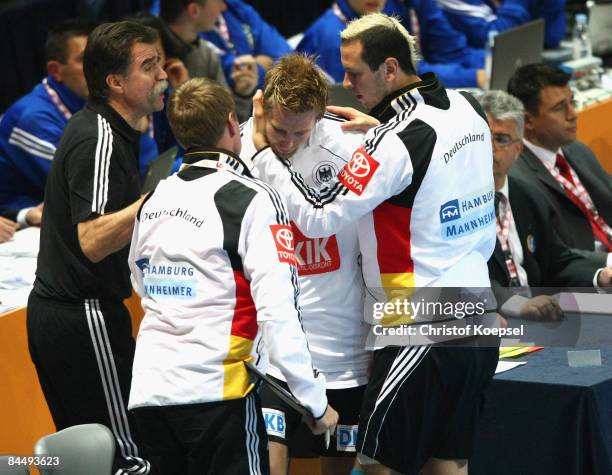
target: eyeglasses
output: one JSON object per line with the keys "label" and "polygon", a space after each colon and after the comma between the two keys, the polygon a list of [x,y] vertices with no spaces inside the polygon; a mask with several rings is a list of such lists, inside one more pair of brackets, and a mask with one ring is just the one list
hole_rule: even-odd
{"label": "eyeglasses", "polygon": [[515,143],[521,142],[521,138],[513,139],[510,135],[506,134],[492,134],[492,140],[494,144],[503,149],[504,149]]}

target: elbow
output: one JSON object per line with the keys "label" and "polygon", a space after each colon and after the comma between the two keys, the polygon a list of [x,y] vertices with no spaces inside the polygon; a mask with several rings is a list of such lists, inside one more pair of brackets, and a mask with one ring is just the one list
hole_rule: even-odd
{"label": "elbow", "polygon": [[81,244],[81,249],[86,258],[93,263],[98,263],[103,260],[106,256],[92,245],[86,245]]}
{"label": "elbow", "polygon": [[83,254],[87,259],[93,263],[98,263],[106,257],[106,254],[103,253],[99,245],[98,246],[96,240],[91,237],[91,233],[87,232],[88,230],[79,229],[78,237],[79,245]]}

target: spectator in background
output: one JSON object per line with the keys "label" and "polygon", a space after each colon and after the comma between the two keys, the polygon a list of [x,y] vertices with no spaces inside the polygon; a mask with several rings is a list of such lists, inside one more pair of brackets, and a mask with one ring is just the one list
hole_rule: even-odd
{"label": "spectator in background", "polygon": [[318,55],[318,64],[337,82],[343,82],[344,72],[340,59],[340,33],[346,26],[349,21],[369,13],[381,11],[386,14],[399,16],[407,29],[417,38],[423,58],[418,65],[417,73],[434,72],[446,87],[482,87],[486,82],[486,75],[483,69],[484,63],[484,55],[482,50],[474,50],[468,47],[466,38],[451,27],[434,0],[339,0],[307,29],[296,50]]}
{"label": "spectator in background", "polygon": [[[587,146],[576,140],[577,113],[574,107],[573,93],[568,83],[571,76],[557,68],[539,63],[524,66],[518,69],[509,81],[508,92],[520,99],[525,108],[525,147],[519,159],[512,169],[510,174],[529,182],[536,193],[549,201],[559,219],[556,229],[563,241],[572,247],[589,251],[596,250],[612,253],[612,178],[601,166],[593,153]],[[608,265],[612,264],[612,257],[608,257]]]}
{"label": "spectator in background", "polygon": [[538,295],[528,299],[518,295],[509,301],[508,296],[514,294],[512,287],[520,291],[528,287],[546,287],[569,286],[577,287],[610,286],[612,268],[601,269],[606,265],[606,254],[593,252],[588,255],[571,249],[560,240],[553,224],[554,212],[546,200],[541,200],[530,188],[528,183],[507,174],[523,149],[524,108],[519,100],[502,91],[491,91],[479,98],[490,125],[493,147],[493,170],[496,192],[497,240],[494,253],[488,263],[490,277],[504,315],[541,319],[556,319],[560,317],[561,310],[556,300],[548,295]]}
{"label": "spectator in background", "polygon": [[227,8],[218,18],[214,30],[205,32],[202,36],[218,48],[226,78],[231,87],[234,87],[234,75],[247,65],[257,67],[258,73],[258,88],[262,88],[265,74],[279,57],[292,51],[285,39],[275,28],[263,20],[255,9],[241,0],[224,0]]}
{"label": "spectator in background", "polygon": [[[160,16],[169,30],[169,43],[166,53],[170,56],[175,56],[182,60],[188,70],[190,77],[206,77],[214,80],[227,87],[227,82],[218,55],[206,41],[199,37],[199,33],[213,31],[219,15],[227,8],[223,0],[160,0]],[[238,117],[240,121],[247,120],[250,115],[252,107],[251,98],[259,81],[257,68],[255,63],[245,62],[243,67],[234,70],[232,77],[234,84],[232,88]]]}
{"label": "spectator in background", "polygon": [[[46,45],[47,77],[29,93],[20,99],[7,110],[0,123],[0,206],[26,210],[42,202],[47,178],[55,152],[65,127],[70,117],[84,106],[88,91],[83,71],[83,57],[89,33],[93,28],[92,24],[79,20],[69,19],[50,31]],[[159,154],[152,133],[152,128],[146,118],[140,123],[140,131],[144,132],[140,138],[140,176],[144,177],[148,163]]]}
{"label": "spectator in background", "polygon": [[549,48],[557,48],[564,36],[566,27],[565,6],[565,0],[504,0],[500,2],[492,0],[437,0],[438,4],[454,28],[465,35],[470,46],[477,48],[483,48],[487,41],[489,31],[501,32],[535,19],[541,18],[545,19],[545,36],[544,47]]}

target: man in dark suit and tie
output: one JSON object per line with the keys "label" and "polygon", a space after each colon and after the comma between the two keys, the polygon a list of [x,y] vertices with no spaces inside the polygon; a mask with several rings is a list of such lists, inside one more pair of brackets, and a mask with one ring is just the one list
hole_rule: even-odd
{"label": "man in dark suit and tie", "polygon": [[[546,198],[560,219],[554,224],[558,234],[570,246],[581,250],[612,252],[612,178],[601,166],[590,149],[576,140],[577,115],[573,103],[573,94],[568,84],[570,75],[546,64],[530,64],[518,69],[509,81],[508,92],[518,98],[525,108],[524,150],[510,175],[527,180],[539,197]],[[608,257],[608,265],[612,264],[612,258]]]}
{"label": "man in dark suit and tie", "polygon": [[[486,114],[491,129],[494,157],[493,170],[496,190],[497,240],[495,251],[488,264],[490,276],[497,295],[504,302],[513,292],[501,291],[506,287],[546,287],[569,286],[578,287],[609,286],[612,278],[612,267],[606,267],[606,254],[599,252],[580,252],[570,248],[560,239],[552,224],[555,218],[553,208],[532,191],[533,186],[523,180],[507,175],[524,148],[522,143],[524,110],[520,101],[503,91],[490,91],[479,99]],[[556,319],[562,314],[558,304],[551,296],[539,295],[530,299],[520,299],[520,307],[513,306],[515,311],[526,317]],[[504,303],[502,311],[508,306]]]}

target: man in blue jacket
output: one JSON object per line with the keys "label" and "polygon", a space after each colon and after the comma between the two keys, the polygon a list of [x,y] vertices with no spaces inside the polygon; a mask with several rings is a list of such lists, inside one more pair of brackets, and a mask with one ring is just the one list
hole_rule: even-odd
{"label": "man in blue jacket", "polygon": [[565,0],[504,0],[500,3],[489,0],[438,0],[439,5],[453,27],[465,35],[471,47],[483,48],[487,40],[489,31],[501,32],[520,25],[534,19],[541,18],[545,19],[545,48],[557,48],[564,36],[566,27],[565,6]]}
{"label": "man in blue jacket", "polygon": [[[0,123],[0,206],[21,210],[36,206],[43,201],[46,180],[56,148],[69,118],[84,106],[89,91],[83,73],[83,55],[92,26],[79,20],[67,20],[50,32],[46,45],[47,77],[29,93],[21,98],[6,111]],[[143,177],[148,163],[159,154],[151,133],[147,131],[140,138],[140,172]],[[143,124],[143,130],[151,130],[147,124]]]}
{"label": "man in blue jacket", "polygon": [[254,62],[258,70],[258,88],[263,88],[263,81],[266,72],[280,56],[290,53],[292,49],[283,36],[272,26],[265,21],[253,7],[240,0],[223,0],[227,7],[220,16],[213,31],[202,32],[202,37],[215,45],[220,56],[224,72],[229,85],[233,87],[232,71],[246,62]]}
{"label": "man in blue jacket", "polygon": [[419,40],[423,60],[419,63],[417,73],[434,72],[447,87],[472,87],[483,86],[487,80],[483,69],[484,63],[484,54],[482,50],[476,50],[468,47],[466,37],[452,28],[434,0],[338,0],[308,28],[296,50],[318,55],[317,63],[337,82],[342,82],[344,73],[340,59],[340,33],[350,21],[368,13],[380,11],[386,14],[399,16],[407,29]]}

